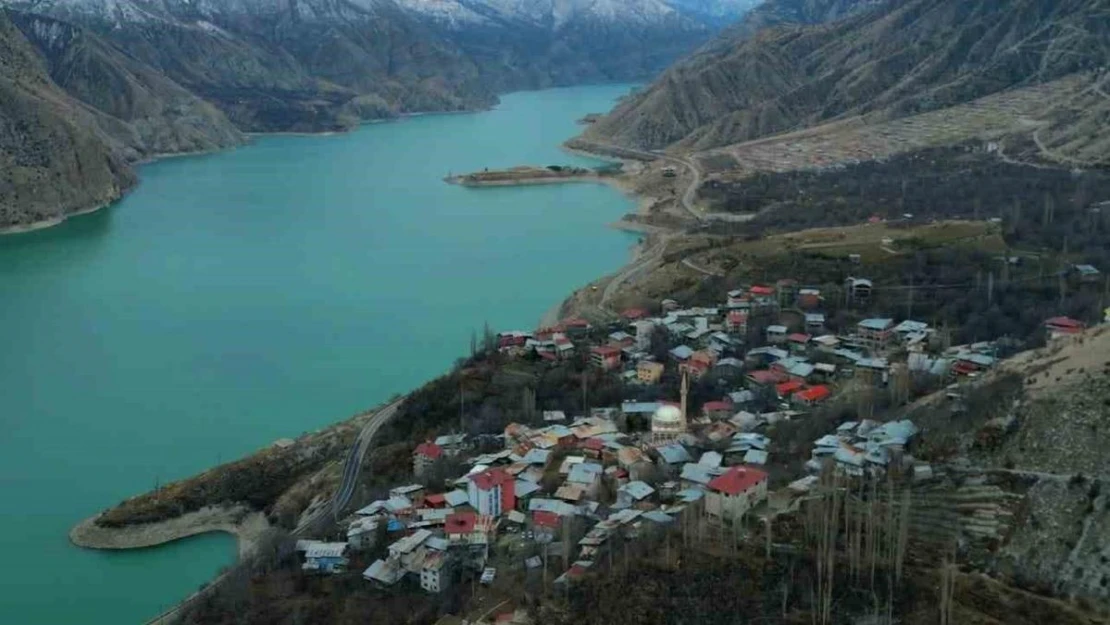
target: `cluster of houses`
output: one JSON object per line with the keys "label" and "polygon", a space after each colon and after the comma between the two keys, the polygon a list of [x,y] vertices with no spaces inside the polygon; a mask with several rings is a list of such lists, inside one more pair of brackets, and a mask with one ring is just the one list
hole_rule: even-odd
{"label": "cluster of houses", "polygon": [[[590,416],[570,420],[560,411],[545,412],[543,427],[510,424],[503,433],[504,449],[467,458],[467,473],[449,482],[453,488],[432,494],[419,484],[394,487],[387,497],[359,509],[348,523],[347,542],[299,541],[306,571],[325,573],[345,571],[351,551],[365,551],[387,540],[387,555],[373,562],[361,575],[380,586],[393,586],[409,576],[428,592],[443,592],[467,569],[491,576],[492,545],[505,533],[534,542],[543,549],[573,539],[574,561],[555,581],[570,581],[590,569],[618,533],[625,540],[673,523],[681,514],[701,514],[717,522],[740,523],[747,512],[767,499],[768,474],[756,465],[766,462],[769,439],[756,433],[742,433],[725,419],[725,427],[694,427],[689,434],[672,427],[676,405],[628,402],[620,408],[594,410]],[[413,452],[413,471],[420,473],[442,458],[466,451],[464,436],[452,435],[421,443]],[[656,432],[621,433],[615,420],[625,409],[636,413],[653,409],[669,428],[665,437]],[[565,533],[572,525],[586,534],[571,538]],[[532,569],[538,562],[531,558],[524,565]]]}
{"label": "cluster of houses", "polygon": [[[562,411],[544,411],[541,425],[511,424],[502,433],[503,449],[473,456],[465,435],[447,435],[419,444],[413,452],[413,473],[419,477],[444,458],[464,458],[469,469],[444,492],[428,492],[419,484],[397,486],[384,498],[360,509],[348,523],[347,542],[299,541],[306,571],[327,573],[345,571],[349,554],[387,543],[386,556],[373,562],[361,575],[370,582],[389,587],[411,577],[428,593],[443,592],[467,569],[489,581],[495,574],[492,549],[505,534],[536,543],[543,553],[558,542],[560,555],[568,554],[566,540],[576,541],[573,562],[556,581],[570,581],[592,569],[617,535],[623,540],[672,523],[685,514],[696,514],[716,523],[738,524],[769,499],[767,466],[772,442],[763,432],[767,426],[797,417],[831,398],[849,377],[882,386],[898,369],[954,378],[977,376],[995,365],[995,345],[985,343],[939,349],[935,330],[923,321],[865,318],[847,333],[833,334],[826,330],[820,291],[780,280],[775,286],[755,286],[730,292],[721,308],[683,308],[665,299],[660,317],[636,308],[623,312],[623,326],[596,344],[597,333],[585,320],[573,319],[537,332],[504,332],[497,336],[497,348],[503,352],[559,361],[587,348],[592,366],[621,375],[631,384],[658,384],[668,367],[681,373],[681,403],[624,401],[619,407],[593,409],[588,416],[569,417]],[[919,430],[911,421],[880,424],[866,420],[847,423],[815,441],[807,468],[812,474],[830,467],[852,478],[882,474],[893,466],[910,467],[914,477],[928,477],[929,466],[914,463],[906,449]],[[730,366],[744,385],[690,412],[687,405],[687,382]],[[1044,323],[1051,336],[1064,336],[1082,332],[1083,323],[1059,316]],[[664,330],[677,344],[662,363],[651,358],[653,336]],[[873,285],[864,278],[849,280],[849,298],[868,300]],[[750,349],[750,320],[765,315],[761,345]],[[801,493],[817,479],[813,475],[796,481],[785,490]],[[621,424],[650,422],[650,431],[630,432]],[[526,569],[546,567],[546,559],[532,557],[523,562]]]}
{"label": "cluster of houses", "polygon": [[[893,374],[902,369],[916,374],[924,373],[953,381],[978,375],[995,365],[994,345],[987,343],[943,349],[940,334],[925,321],[870,317],[839,333],[830,332],[822,308],[824,299],[820,289],[801,287],[794,280],[781,280],[773,285],[757,285],[728,292],[725,302],[718,307],[681,308],[674,300],[662,300],[660,315],[653,316],[643,309],[625,310],[620,325],[602,338],[582,319],[568,319],[555,327],[533,332],[506,332],[498,336],[500,350],[519,354],[534,353],[545,359],[564,358],[586,349],[592,366],[621,375],[628,384],[657,385],[669,369],[681,371],[695,381],[711,372],[743,374],[746,389],[779,402],[782,409],[808,410],[829,400],[846,379],[854,379],[878,386],[888,384]],[[849,278],[844,289],[848,300],[858,303],[869,302],[874,286],[867,278]],[[1050,335],[1080,332],[1084,324],[1062,317],[1045,322]],[[663,330],[674,345],[662,361],[651,356],[653,338]]]}
{"label": "cluster of houses", "polygon": [[[882,424],[866,419],[858,422],[853,421],[840,424],[835,433],[824,435],[815,441],[807,469],[813,473],[821,472],[827,461],[831,460],[836,470],[842,474],[854,477],[884,475],[892,464],[905,468],[907,462],[913,459],[904,453],[919,429],[911,420],[894,421]],[[922,474],[929,470],[927,465],[912,465],[915,471]]]}

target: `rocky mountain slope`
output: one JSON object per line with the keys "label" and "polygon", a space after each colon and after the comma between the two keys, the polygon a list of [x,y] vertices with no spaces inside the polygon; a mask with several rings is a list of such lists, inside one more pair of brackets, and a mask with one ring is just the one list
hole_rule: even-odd
{"label": "rocky mountain slope", "polygon": [[[1019,0],[1003,3],[992,0],[911,0],[885,3],[802,3],[800,15],[831,17],[854,7],[863,11],[825,25],[763,29],[752,36],[750,25],[731,29],[723,38],[673,67],[636,98],[632,98],[588,130],[587,139],[655,149],[673,144],[695,150],[743,141],[862,113],[881,120],[943,108],[1014,87],[1043,83],[1062,76],[1105,66],[1110,58],[1110,22],[1104,0]],[[745,23],[755,23],[760,16],[753,13]]]}
{"label": "rocky mountain slope", "polygon": [[66,214],[105,204],[117,198],[134,183],[134,178],[123,157],[112,146],[114,141],[104,134],[95,115],[52,82],[41,58],[4,12],[0,10],[0,228],[20,227],[39,222],[62,219]]}
{"label": "rocky mountain slope", "polygon": [[715,31],[746,8],[750,0],[709,0],[671,4],[658,0],[305,0],[293,3],[276,0],[3,0],[21,11],[47,15],[89,28],[129,56],[159,72],[222,110],[242,129],[252,131],[315,131],[348,128],[361,120],[415,111],[461,110],[491,105],[501,91],[597,81],[645,79],[710,38]]}
{"label": "rocky mountain slope", "polygon": [[[476,109],[496,103],[496,94],[507,90],[648,77],[704,41],[747,8],[752,0],[545,0],[95,0],[0,0],[10,54],[5,58],[6,134],[0,146],[0,158],[13,164],[6,174],[0,227],[52,219],[115,199],[134,180],[125,163],[160,154],[210,150],[242,143],[242,132],[347,130],[362,121],[409,112]],[[33,152],[38,172],[54,172],[68,184],[31,195],[26,191],[35,179],[22,165]],[[34,134],[19,124],[33,117]],[[98,161],[87,168],[78,155]],[[30,98],[51,104],[32,106]]]}
{"label": "rocky mountain slope", "polygon": [[45,62],[45,66],[55,84],[96,112],[100,129],[118,141],[127,158],[134,159],[159,154],[204,151],[235,145],[243,142],[243,136],[221,112],[153,69],[127,56],[98,37],[82,29],[54,19],[30,14],[12,13],[9,17]]}

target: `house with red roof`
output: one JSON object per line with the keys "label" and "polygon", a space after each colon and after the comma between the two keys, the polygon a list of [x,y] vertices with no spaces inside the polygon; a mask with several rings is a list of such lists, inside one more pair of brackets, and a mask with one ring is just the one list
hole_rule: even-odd
{"label": "house with red roof", "polygon": [[444,530],[449,540],[456,541],[461,541],[468,538],[473,533],[477,523],[478,514],[471,512],[459,512],[447,516],[445,520]]}
{"label": "house with red roof", "polygon": [[562,324],[566,329],[566,333],[575,336],[582,336],[588,332],[591,328],[590,323],[585,319],[577,317],[562,320]]}
{"label": "house with red roof", "polygon": [[726,418],[732,415],[733,409],[733,405],[731,401],[710,401],[705,403],[702,408],[703,414],[712,419]]}
{"label": "house with red roof", "polygon": [[749,292],[752,299],[752,310],[764,310],[773,309],[778,306],[778,302],[775,289],[769,286],[758,285],[750,287]]}
{"label": "house with red roof", "polygon": [[642,308],[630,308],[625,310],[621,314],[622,318],[629,321],[634,321],[646,318],[649,316],[649,312]]}
{"label": "house with red roof", "polygon": [[709,483],[705,498],[705,513],[716,518],[737,521],[753,507],[767,499],[768,474],[758,469],[744,466],[732,466],[725,473],[714,478]]}
{"label": "house with red roof", "polygon": [[468,501],[471,507],[481,515],[496,517],[515,508],[515,488],[514,479],[510,474],[499,468],[490,468],[471,477],[468,483]]}
{"label": "house with red roof", "polygon": [[727,314],[726,321],[726,328],[728,332],[743,335],[747,335],[748,327],[749,312],[742,310],[732,310]]}
{"label": "house with red roof", "polygon": [[693,353],[684,365],[680,365],[687,369],[692,379],[697,380],[708,372],[716,364],[717,358],[713,352],[706,350],[700,350]]}
{"label": "house with red roof", "polygon": [[811,406],[823,402],[831,396],[831,389],[825,385],[816,385],[794,393],[793,398],[794,402],[802,405]]}
{"label": "house with red roof", "polygon": [[1082,333],[1087,326],[1081,321],[1064,316],[1058,316],[1046,320],[1044,325],[1051,339],[1070,336]]}
{"label": "house with red roof", "polygon": [[602,453],[605,448],[605,442],[601,439],[595,437],[591,437],[583,440],[578,443],[578,446],[582,451],[585,456],[597,459],[601,459]]}
{"label": "house with red roof", "polygon": [[595,346],[590,349],[590,354],[591,364],[604,370],[608,371],[613,370],[619,367],[621,362],[621,349],[615,346],[608,345],[604,346]]}
{"label": "house with red roof", "polygon": [[760,297],[773,296],[775,292],[774,288],[767,286],[758,285],[750,287],[749,291],[752,296]]}
{"label": "house with red roof", "polygon": [[507,332],[499,332],[497,336],[497,345],[499,351],[509,351],[518,348],[523,348],[526,344],[528,340],[532,338],[532,334],[527,332],[519,331],[511,331]]}
{"label": "house with red roof", "polygon": [[532,524],[533,530],[537,538],[541,535],[546,535],[552,537],[556,537],[559,533],[562,527],[562,518],[557,512],[542,510],[536,510],[532,512]]}
{"label": "house with red roof", "polygon": [[797,392],[803,389],[805,385],[800,381],[793,380],[785,382],[776,385],[776,393],[780,399],[784,399]]}
{"label": "house with red roof", "polygon": [[805,351],[812,337],[810,335],[802,333],[791,333],[786,338],[788,344],[791,350],[796,352]]}
{"label": "house with red roof", "polygon": [[756,370],[748,373],[746,377],[749,383],[749,387],[755,386],[758,387],[764,387],[780,383],[786,380],[788,376],[784,372],[769,370]]}
{"label": "house with red roof", "polygon": [[482,515],[468,511],[450,514],[446,518],[444,524],[444,531],[449,541],[458,544],[487,544],[496,527],[496,519],[488,515]]}
{"label": "house with red roof", "polygon": [[418,476],[422,474],[428,467],[443,456],[444,449],[430,440],[428,440],[423,443],[419,444],[414,451],[413,457],[414,467],[414,474]]}

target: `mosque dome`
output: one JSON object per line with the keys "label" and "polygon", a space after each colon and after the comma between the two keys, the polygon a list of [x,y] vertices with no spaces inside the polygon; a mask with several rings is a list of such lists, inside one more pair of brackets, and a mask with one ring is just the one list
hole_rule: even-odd
{"label": "mosque dome", "polygon": [[677,407],[665,404],[657,409],[653,416],[653,423],[673,425],[678,425],[682,420],[681,410]]}
{"label": "mosque dome", "polygon": [[651,428],[653,433],[657,435],[674,436],[685,432],[686,428],[685,420],[681,410],[677,407],[670,405],[663,405],[655,411],[652,420]]}

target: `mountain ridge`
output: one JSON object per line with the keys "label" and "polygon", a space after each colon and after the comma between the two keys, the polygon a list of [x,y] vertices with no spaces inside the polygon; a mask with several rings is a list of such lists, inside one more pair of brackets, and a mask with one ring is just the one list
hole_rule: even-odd
{"label": "mountain ridge", "polygon": [[55,85],[48,74],[42,60],[5,11],[0,11],[0,229],[18,229],[31,227],[37,224],[58,222],[70,214],[102,206],[115,200],[135,184],[135,178],[125,159],[113,146],[113,140],[104,133],[94,114]]}
{"label": "mountain ridge", "polygon": [[825,25],[777,26],[750,36],[737,27],[669,70],[635,99],[624,103],[588,130],[585,138],[644,148],[705,149],[795,130],[853,115],[869,114],[883,120],[934,110],[1014,87],[1037,84],[1107,63],[1107,20],[1098,20],[1101,0],[1019,0],[1005,5],[989,0],[914,0],[898,3],[867,4],[862,10]]}
{"label": "mountain ridge", "polygon": [[[498,93],[514,90],[645,78],[704,41],[751,0],[601,0],[231,0],[0,0],[5,17],[4,43],[11,48],[8,70],[7,132],[0,133],[0,158],[11,165],[0,191],[0,228],[47,222],[115,200],[136,182],[131,163],[163,154],[208,151],[242,144],[247,132],[313,132],[350,130],[362,122],[406,113],[475,110],[495,105]],[[67,189],[30,193],[40,176],[65,178]],[[713,14],[712,19],[680,7],[685,4]],[[31,155],[37,164],[29,170],[18,164]],[[475,17],[466,23],[450,19],[460,14]],[[23,123],[36,128],[35,134],[19,131]]]}

